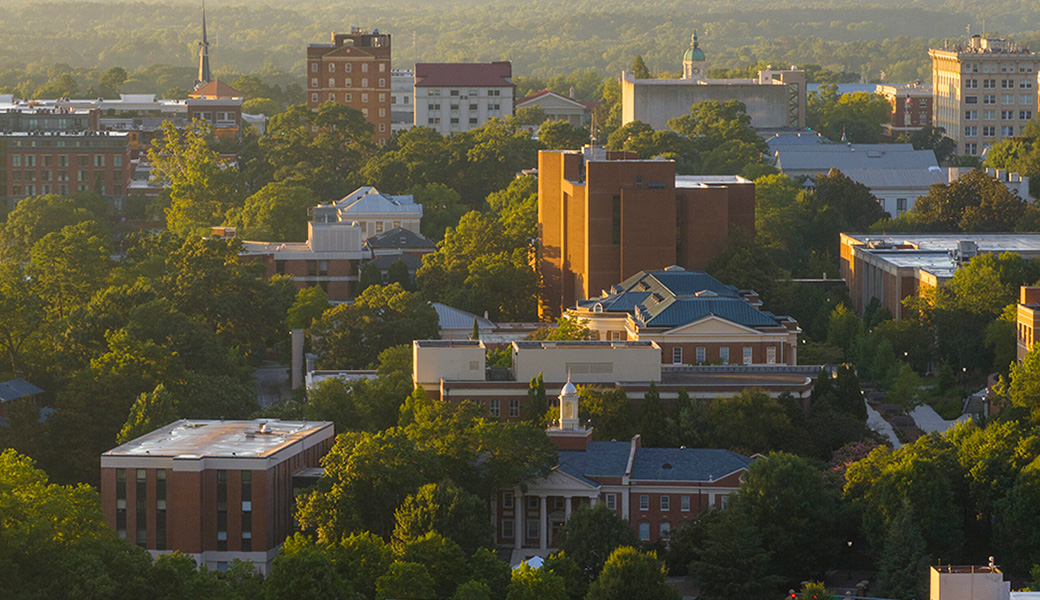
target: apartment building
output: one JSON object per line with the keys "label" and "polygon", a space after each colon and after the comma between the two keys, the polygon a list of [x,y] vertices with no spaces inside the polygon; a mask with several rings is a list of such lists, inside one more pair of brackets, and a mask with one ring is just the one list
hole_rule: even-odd
{"label": "apartment building", "polygon": [[918,81],[910,84],[878,85],[875,92],[886,98],[891,108],[889,120],[882,124],[882,136],[885,141],[893,141],[903,135],[910,135],[922,128],[932,124],[933,114],[933,95],[932,86]]}
{"label": "apartment building", "polygon": [[957,142],[957,154],[980,155],[993,144],[1005,138],[1022,134],[1025,127],[1037,114],[1037,78],[1040,67],[1040,55],[1007,40],[987,38],[977,34],[970,37],[966,45],[958,44],[928,51],[932,61],[933,95],[933,123],[946,130],[946,134]]}
{"label": "apartment building", "polygon": [[489,63],[418,63],[415,67],[414,102],[414,125],[432,128],[443,135],[479,128],[492,118],[506,118],[513,115],[515,86],[512,82],[511,64],[508,60]]}
{"label": "apartment building", "polygon": [[234,559],[252,562],[261,572],[267,573],[283,542],[294,530],[294,477],[307,474],[306,470],[316,468],[335,440],[332,422],[300,422],[260,419],[252,421],[179,420],[106,452],[101,457],[101,503],[106,521],[120,536],[156,555],[179,551],[211,569],[223,570]]}
{"label": "apartment building", "polygon": [[331,44],[309,44],[307,50],[307,107],[315,111],[324,102],[333,102],[359,110],[374,127],[373,141],[381,145],[389,139],[391,132],[391,36],[376,29],[371,32],[359,27],[352,27],[350,33],[331,33]]}

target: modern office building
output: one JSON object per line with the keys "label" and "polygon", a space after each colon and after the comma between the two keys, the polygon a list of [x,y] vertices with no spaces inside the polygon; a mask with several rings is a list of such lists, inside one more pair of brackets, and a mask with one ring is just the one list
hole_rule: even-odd
{"label": "modern office building", "polygon": [[338,103],[361,111],[368,122],[374,125],[373,141],[382,145],[389,139],[391,132],[391,35],[374,30],[370,33],[365,29],[353,26],[350,33],[331,33],[331,44],[309,44],[307,50],[307,107],[315,111],[324,102]]}
{"label": "modern office building", "polygon": [[418,63],[415,67],[414,102],[414,125],[428,127],[444,135],[479,128],[492,118],[503,119],[513,115],[515,86],[512,82],[512,70],[510,61],[498,61],[490,63]]}
{"label": "modern office building", "polygon": [[920,294],[924,289],[939,287],[951,279],[958,268],[979,254],[1017,253],[1026,259],[1040,259],[1040,233],[960,233],[852,234],[842,233],[840,237],[840,266],[855,309],[861,314],[872,299],[877,298],[897,320],[907,316],[908,312],[902,302],[904,298]]}
{"label": "modern office building", "polygon": [[798,336],[801,331],[793,317],[775,315],[760,308],[762,304],[755,292],[725,285],[703,271],[687,271],[677,266],[662,270],[642,271],[603,292],[600,296],[579,301],[576,307],[568,310],[568,315],[585,321],[597,339],[653,341],[661,348],[661,359],[664,364],[677,365],[692,364],[797,365]]}
{"label": "modern office building", "polygon": [[220,570],[235,559],[249,561],[266,573],[284,541],[294,530],[293,512],[295,505],[293,477],[307,469],[316,467],[335,441],[332,422],[295,422],[261,419],[252,421],[180,420],[108,451],[101,455],[101,504],[106,520],[119,536],[148,550],[153,556],[178,551],[193,558],[200,565]]}
{"label": "modern office building", "polygon": [[723,101],[738,100],[744,104],[751,119],[751,126],[757,129],[805,128],[806,80],[805,72],[794,68],[775,70],[771,68],[760,71],[756,79],[707,79],[708,64],[704,51],[700,48],[695,32],[690,46],[683,55],[683,77],[678,79],[636,79],[631,71],[624,71],[621,78],[622,92],[622,125],[637,120],[647,123],[656,130],[668,129],[668,119],[688,114],[692,105],[705,101]]}
{"label": "modern office building", "polygon": [[578,394],[575,386],[569,382],[563,386],[558,399],[561,418],[550,426],[546,433],[559,449],[559,461],[549,476],[513,489],[499,491],[491,507],[497,545],[504,549],[511,549],[511,564],[535,556],[546,556],[558,549],[560,531],[573,513],[582,507],[602,503],[631,524],[641,541],[647,543],[666,543],[675,527],[709,509],[724,509],[731,494],[736,494],[753,459],[729,450],[681,448],[642,448],[639,434],[626,441],[591,441],[592,428],[585,427],[578,421]]}
{"label": "modern office building", "polygon": [[542,280],[539,311],[543,318],[555,318],[580,300],[588,299],[641,271],[660,269],[675,265],[690,269],[702,268],[721,252],[730,232],[739,229],[753,236],[755,229],[755,184],[738,176],[676,176],[674,162],[667,160],[638,160],[630,153],[610,152],[598,147],[587,147],[581,151],[544,151],[539,153],[538,212],[540,234],[539,269]]}
{"label": "modern office building", "polygon": [[933,124],[945,129],[947,135],[957,142],[957,154],[980,155],[993,144],[1004,138],[1021,135],[1025,127],[1037,114],[1039,55],[1008,40],[989,38],[976,34],[970,37],[966,45],[960,44],[929,50],[932,66],[933,102]]}

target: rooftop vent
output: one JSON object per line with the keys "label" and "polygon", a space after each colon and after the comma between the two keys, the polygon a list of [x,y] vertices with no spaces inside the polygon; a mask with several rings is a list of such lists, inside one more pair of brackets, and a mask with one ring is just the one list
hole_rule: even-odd
{"label": "rooftop vent", "polygon": [[695,293],[695,297],[718,297],[718,294],[716,292],[709,290],[702,290]]}

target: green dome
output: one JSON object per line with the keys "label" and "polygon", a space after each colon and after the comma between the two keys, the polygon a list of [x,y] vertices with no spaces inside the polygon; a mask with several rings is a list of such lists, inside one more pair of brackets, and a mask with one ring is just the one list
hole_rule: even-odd
{"label": "green dome", "polygon": [[684,53],[683,60],[684,62],[691,61],[704,61],[706,60],[704,52],[698,47],[697,31],[692,36],[692,40],[691,47]]}

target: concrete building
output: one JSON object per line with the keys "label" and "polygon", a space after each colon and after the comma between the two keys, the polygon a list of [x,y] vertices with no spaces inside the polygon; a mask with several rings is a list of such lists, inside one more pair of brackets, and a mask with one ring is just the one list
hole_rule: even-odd
{"label": "concrete building", "polygon": [[841,273],[847,284],[854,307],[861,314],[872,298],[877,298],[897,320],[905,317],[908,313],[902,302],[905,297],[918,295],[925,289],[941,286],[951,279],[959,267],[981,253],[1000,254],[1004,252],[1016,253],[1027,259],[1040,259],[1040,233],[914,233],[883,235],[841,233],[840,239],[840,259]]}
{"label": "concrete building", "polygon": [[391,131],[391,36],[374,29],[370,34],[365,28],[351,27],[350,33],[331,33],[331,44],[309,44],[307,50],[307,107],[315,111],[324,102],[338,103],[361,111],[368,122],[374,125],[373,141],[381,145],[388,141]]}
{"label": "concrete building", "polygon": [[668,129],[668,119],[688,114],[691,106],[699,102],[714,100],[722,102],[737,100],[745,104],[752,126],[758,129],[805,128],[806,92],[806,80],[804,70],[761,70],[756,79],[707,79],[708,64],[704,52],[700,47],[695,33],[690,47],[683,56],[683,79],[636,79],[632,71],[624,71],[621,78],[622,90],[622,125],[637,120],[647,123],[656,130]]}
{"label": "concrete building", "polygon": [[761,302],[755,292],[737,290],[700,271],[687,271],[675,266],[662,270],[641,272],[603,292],[600,296],[577,302],[577,307],[568,310],[568,315],[585,320],[597,339],[651,341],[661,348],[661,362],[673,365],[696,364],[797,365],[798,336],[801,331],[794,319],[760,310]]}
{"label": "concrete building", "polygon": [[310,210],[313,222],[320,223],[337,223],[347,225],[355,223],[360,227],[364,240],[397,228],[402,228],[419,235],[422,212],[422,205],[415,203],[412,195],[390,195],[382,193],[372,186],[363,186],[338,201],[320,204]]}
{"label": "concrete building", "polygon": [[527,107],[540,107],[544,112],[547,120],[555,120],[566,121],[577,127],[586,127],[590,125],[592,110],[597,103],[579,101],[574,98],[572,88],[570,98],[548,90],[543,90],[529,95],[516,101],[516,110]]}
{"label": "concrete building", "polygon": [[923,84],[918,81],[910,84],[878,85],[875,92],[885,97],[891,106],[891,111],[888,122],[882,124],[882,138],[886,141],[893,141],[902,135],[910,135],[922,128],[932,124],[933,116],[933,93],[931,84]]}
{"label": "concrete building", "polygon": [[987,566],[965,566],[945,565],[929,567],[930,594],[929,600],[1010,600],[1016,596],[1010,590],[1010,582],[1004,581],[1003,574],[992,562]]}
{"label": "concrete building", "polygon": [[488,367],[486,354],[490,343],[484,340],[449,339],[445,340],[418,340],[413,343],[413,382],[424,389],[430,397],[446,400],[474,402],[491,418],[507,421],[529,417],[529,381],[541,374],[548,389],[568,382],[606,389],[623,389],[637,411],[652,381],[658,391],[666,410],[670,410],[683,389],[692,398],[707,400],[730,398],[749,387],[760,388],[775,398],[785,392],[807,401],[821,367],[784,365],[681,365],[663,364],[661,347],[654,341],[512,341],[509,346],[512,356],[512,367]]}
{"label": "concrete building", "polygon": [[499,491],[492,506],[496,542],[502,549],[511,549],[511,564],[536,556],[546,556],[558,549],[560,531],[573,512],[584,506],[604,504],[630,523],[642,542],[649,543],[667,542],[673,529],[709,508],[725,508],[730,495],[737,493],[752,459],[729,450],[676,448],[642,448],[639,434],[627,441],[591,441],[592,430],[578,423],[578,395],[575,386],[568,381],[559,394],[560,419],[546,431],[559,450],[559,461],[549,476],[529,483],[525,487]]}
{"label": "concrete building", "polygon": [[153,556],[178,551],[193,558],[200,565],[221,571],[234,559],[250,561],[266,574],[285,539],[294,531],[294,476],[309,468],[316,467],[335,441],[332,422],[292,422],[260,419],[252,421],[180,420],[108,451],[101,455],[101,505],[106,520],[119,536],[148,550]]}
{"label": "concrete building", "polygon": [[414,89],[415,77],[413,71],[403,70],[392,70],[391,75],[391,132],[409,129],[414,125]]}
{"label": "concrete building", "polygon": [[538,212],[540,234],[539,269],[542,279],[539,310],[543,319],[556,317],[580,300],[587,299],[643,270],[661,269],[675,264],[689,269],[702,268],[721,251],[731,231],[739,229],[754,235],[754,183],[737,176],[676,176],[674,162],[666,160],[635,160],[632,154],[612,152],[596,147],[587,147],[581,151],[544,151],[539,153]]}
{"label": "concrete building", "polygon": [[490,63],[418,63],[415,67],[414,106],[414,125],[428,127],[443,135],[479,128],[492,118],[503,119],[513,115],[515,86],[512,82],[512,70],[510,61],[497,61]]}
{"label": "concrete building", "polygon": [[372,256],[362,248],[362,228],[350,224],[309,222],[308,227],[308,240],[304,242],[268,242],[242,241],[242,259],[261,262],[265,267],[267,276],[282,275],[291,276],[297,289],[320,285],[326,293],[330,301],[338,302],[351,300],[355,297],[361,263]]}
{"label": "concrete building", "polygon": [[1004,138],[1021,135],[1025,127],[1036,116],[1038,92],[1037,79],[1040,68],[1040,55],[1007,40],[987,38],[977,34],[970,37],[966,45],[958,44],[928,51],[932,64],[933,104],[933,124],[945,128],[946,134],[957,142],[957,154],[981,155],[993,144]]}

